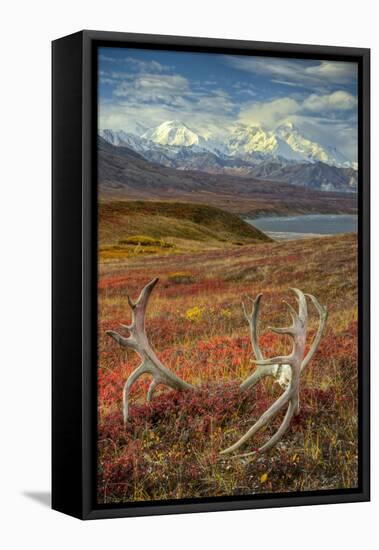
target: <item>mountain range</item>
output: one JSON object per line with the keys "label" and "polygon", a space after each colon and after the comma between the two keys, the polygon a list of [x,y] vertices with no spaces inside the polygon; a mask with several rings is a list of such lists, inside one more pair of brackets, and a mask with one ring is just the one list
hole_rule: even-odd
{"label": "mountain range", "polygon": [[297,187],[291,184],[251,176],[242,176],[238,174],[218,174],[195,170],[182,171],[148,160],[130,148],[111,144],[98,136],[98,180],[101,199],[155,200],[174,201],[208,204],[244,216],[268,215],[302,213],[356,213],[356,193],[325,192],[303,186]]}
{"label": "mountain range", "polygon": [[126,147],[138,153],[147,160],[164,166],[181,170],[193,170],[214,173],[231,174],[297,185],[324,191],[355,192],[357,187],[357,166],[336,149],[315,142],[305,137],[293,123],[288,122],[277,127],[275,131],[270,131],[259,125],[248,125],[240,123],[233,125],[223,140],[206,137],[195,131],[180,121],[166,121],[154,128],[148,129],[141,128],[135,133],[105,129],[100,130],[99,135],[107,142],[116,147]]}

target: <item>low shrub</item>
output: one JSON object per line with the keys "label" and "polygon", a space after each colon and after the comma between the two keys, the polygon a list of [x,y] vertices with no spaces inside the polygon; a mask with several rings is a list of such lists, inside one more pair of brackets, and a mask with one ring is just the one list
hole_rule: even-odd
{"label": "low shrub", "polygon": [[151,237],[142,235],[137,235],[133,236],[130,236],[126,238],[120,240],[117,242],[121,245],[128,245],[151,246],[155,246],[163,248],[173,248],[176,246],[172,243],[170,243],[161,239],[155,239]]}
{"label": "low shrub", "polygon": [[191,272],[176,272],[175,273],[169,274],[167,278],[170,283],[177,284],[189,284],[193,282],[194,282],[194,278]]}

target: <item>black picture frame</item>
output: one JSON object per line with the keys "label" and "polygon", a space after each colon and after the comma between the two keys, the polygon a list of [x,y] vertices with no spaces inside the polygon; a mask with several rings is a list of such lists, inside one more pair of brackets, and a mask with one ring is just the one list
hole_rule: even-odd
{"label": "black picture frame", "polygon": [[[85,30],[52,42],[52,125],[53,235],[52,348],[52,508],[81,519],[89,519],[291,506],[368,501],[370,494],[370,257],[370,50],[359,48],[256,42],[233,40],[151,35],[93,31]],[[233,54],[355,61],[359,67],[359,196],[359,219],[358,223],[359,253],[359,487],[355,489],[238,497],[229,497],[194,500],[166,501],[98,506],[95,499],[96,441],[97,268],[97,219],[96,142],[97,108],[96,85],[97,72],[95,50],[101,45],[166,49],[180,51],[216,52]]]}

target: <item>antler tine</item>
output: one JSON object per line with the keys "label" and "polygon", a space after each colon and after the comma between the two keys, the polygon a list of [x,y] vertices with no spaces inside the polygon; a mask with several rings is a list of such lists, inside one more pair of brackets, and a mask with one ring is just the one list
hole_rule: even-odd
{"label": "antler tine", "polygon": [[282,335],[286,335],[293,336],[293,328],[291,327],[282,327],[284,328],[279,327],[275,327],[269,326],[268,329],[272,332]]}
{"label": "antler tine", "polygon": [[269,450],[277,444],[287,430],[294,415],[296,409],[296,405],[293,400],[290,400],[286,413],[280,426],[273,436],[261,447],[254,451],[236,455],[232,458],[243,458],[248,457],[257,453],[270,451]]}
{"label": "antler tine", "polygon": [[245,442],[255,435],[255,433],[266,425],[282,408],[292,397],[292,391],[289,387],[269,408],[245,434],[234,444],[226,449],[222,450],[220,454],[227,454],[235,451],[241,447]]}
{"label": "antler tine", "polygon": [[303,324],[307,322],[308,313],[307,310],[307,304],[306,299],[304,293],[300,290],[296,288],[291,288],[291,289],[296,295],[297,300],[299,305],[299,310],[298,317]]}
{"label": "antler tine", "polygon": [[291,355],[283,356],[278,356],[271,358],[270,358],[263,360],[255,360],[251,359],[253,360],[251,361],[260,366],[272,365],[276,365],[291,364],[292,360],[292,353]]}
{"label": "antler tine", "polygon": [[136,382],[138,378],[144,374],[149,374],[153,377],[153,381],[150,386],[148,392],[148,401],[152,397],[155,387],[159,384],[164,384],[179,391],[195,389],[192,385],[184,381],[163,365],[149,344],[145,329],[145,317],[148,301],[152,291],[159,279],[155,278],[144,287],[135,303],[127,296],[129,304],[132,309],[132,321],[130,325],[122,325],[130,331],[130,336],[126,338],[114,331],[106,331],[106,334],[115,339],[121,346],[132,349],[138,353],[142,361],[138,368],[133,371],[125,383],[123,391],[123,415],[125,424],[128,418],[128,404],[130,388]]}
{"label": "antler tine", "polygon": [[153,379],[148,389],[146,400],[148,402],[150,402],[153,396],[153,394],[157,385],[159,384],[159,381],[157,379]]}
{"label": "antler tine", "polygon": [[328,314],[327,312],[327,308],[321,305],[314,295],[306,293],[305,296],[309,297],[318,311],[321,318],[326,319]]}
{"label": "antler tine", "polygon": [[299,315],[290,303],[285,300],[282,300],[282,302],[286,305],[289,310],[292,320],[294,324],[299,320]]}
{"label": "antler tine", "polygon": [[317,310],[319,314],[319,326],[316,335],[308,352],[306,356],[303,360],[301,366],[301,372],[308,365],[319,345],[323,334],[327,319],[328,313],[326,307],[323,307],[314,296],[310,294],[305,295],[310,298]]}
{"label": "antler tine", "polygon": [[127,297],[132,309],[132,314],[131,333],[135,330],[138,332],[144,333],[144,328],[145,316],[148,303],[152,291],[159,280],[158,278],[155,278],[147,284],[142,290],[136,302],[133,304],[129,297]]}
{"label": "antler tine", "polygon": [[140,305],[146,308],[148,300],[152,292],[152,291],[158,282],[160,278],[156,277],[145,286],[140,293],[140,294],[135,304],[135,306],[140,306]]}
{"label": "antler tine", "polygon": [[249,314],[247,312],[246,307],[244,301],[242,301],[241,304],[243,311],[245,319],[249,322]]}
{"label": "antler tine", "polygon": [[123,337],[123,336],[116,332],[111,330],[107,330],[105,333],[109,336],[113,338],[119,345],[126,348],[130,348],[134,349],[134,344],[133,340],[129,337]]}
{"label": "antler tine", "polygon": [[292,320],[292,326],[288,327],[276,327],[268,326],[269,330],[275,333],[282,335],[288,335],[292,337],[293,338],[294,337],[295,329],[296,325],[299,323],[299,319],[298,314],[294,309],[291,304],[284,300],[281,301],[286,305],[289,310]]}
{"label": "antler tine", "polygon": [[296,409],[296,405],[295,398],[289,401],[287,410],[282,422],[280,426],[273,436],[261,447],[259,448],[259,452],[264,452],[269,450],[277,444],[289,427],[291,421],[294,415]]}
{"label": "antler tine", "polygon": [[[149,298],[154,287],[159,280],[159,278],[155,278],[146,285],[142,290],[136,302],[134,302],[128,294],[126,295],[128,303],[132,311],[132,321],[129,325],[123,324],[119,325],[131,332],[131,336],[125,338],[114,331],[106,331],[106,334],[112,337],[123,347],[132,347],[134,350],[136,345],[135,339],[141,336],[144,331],[144,318]],[[137,324],[139,325],[137,329]]]}
{"label": "antler tine", "polygon": [[[252,347],[257,361],[263,361],[264,359],[258,341],[258,337],[257,322],[262,294],[260,293],[255,298],[247,297],[252,304],[252,310],[250,314],[248,314],[244,303],[242,301],[242,305],[245,317],[249,324],[250,330],[250,338]],[[254,386],[260,380],[264,377],[274,374],[276,367],[269,365],[258,365],[255,371],[240,385],[240,389],[244,391]]]}
{"label": "antler tine", "polygon": [[260,293],[255,298],[247,297],[252,304],[252,310],[249,316],[246,310],[245,304],[243,302],[243,308],[245,316],[249,324],[250,328],[250,337],[253,350],[255,355],[257,359],[263,359],[263,355],[260,349],[258,341],[257,328],[257,322],[260,305],[262,294]]}
{"label": "antler tine", "polygon": [[126,295],[128,303],[131,309],[134,310],[136,304],[133,302],[129,294]]}
{"label": "antler tine", "polygon": [[127,324],[122,324],[121,322],[120,326],[130,331],[132,328],[132,324],[126,325]]}

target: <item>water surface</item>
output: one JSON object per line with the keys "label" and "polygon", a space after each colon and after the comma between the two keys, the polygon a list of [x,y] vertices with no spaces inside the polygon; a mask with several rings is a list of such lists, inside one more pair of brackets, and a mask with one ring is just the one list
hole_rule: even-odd
{"label": "water surface", "polygon": [[340,214],[312,214],[310,215],[299,215],[287,217],[281,217],[277,216],[249,219],[245,220],[275,239],[282,240],[287,240],[339,234],[344,233],[357,233],[357,215]]}

